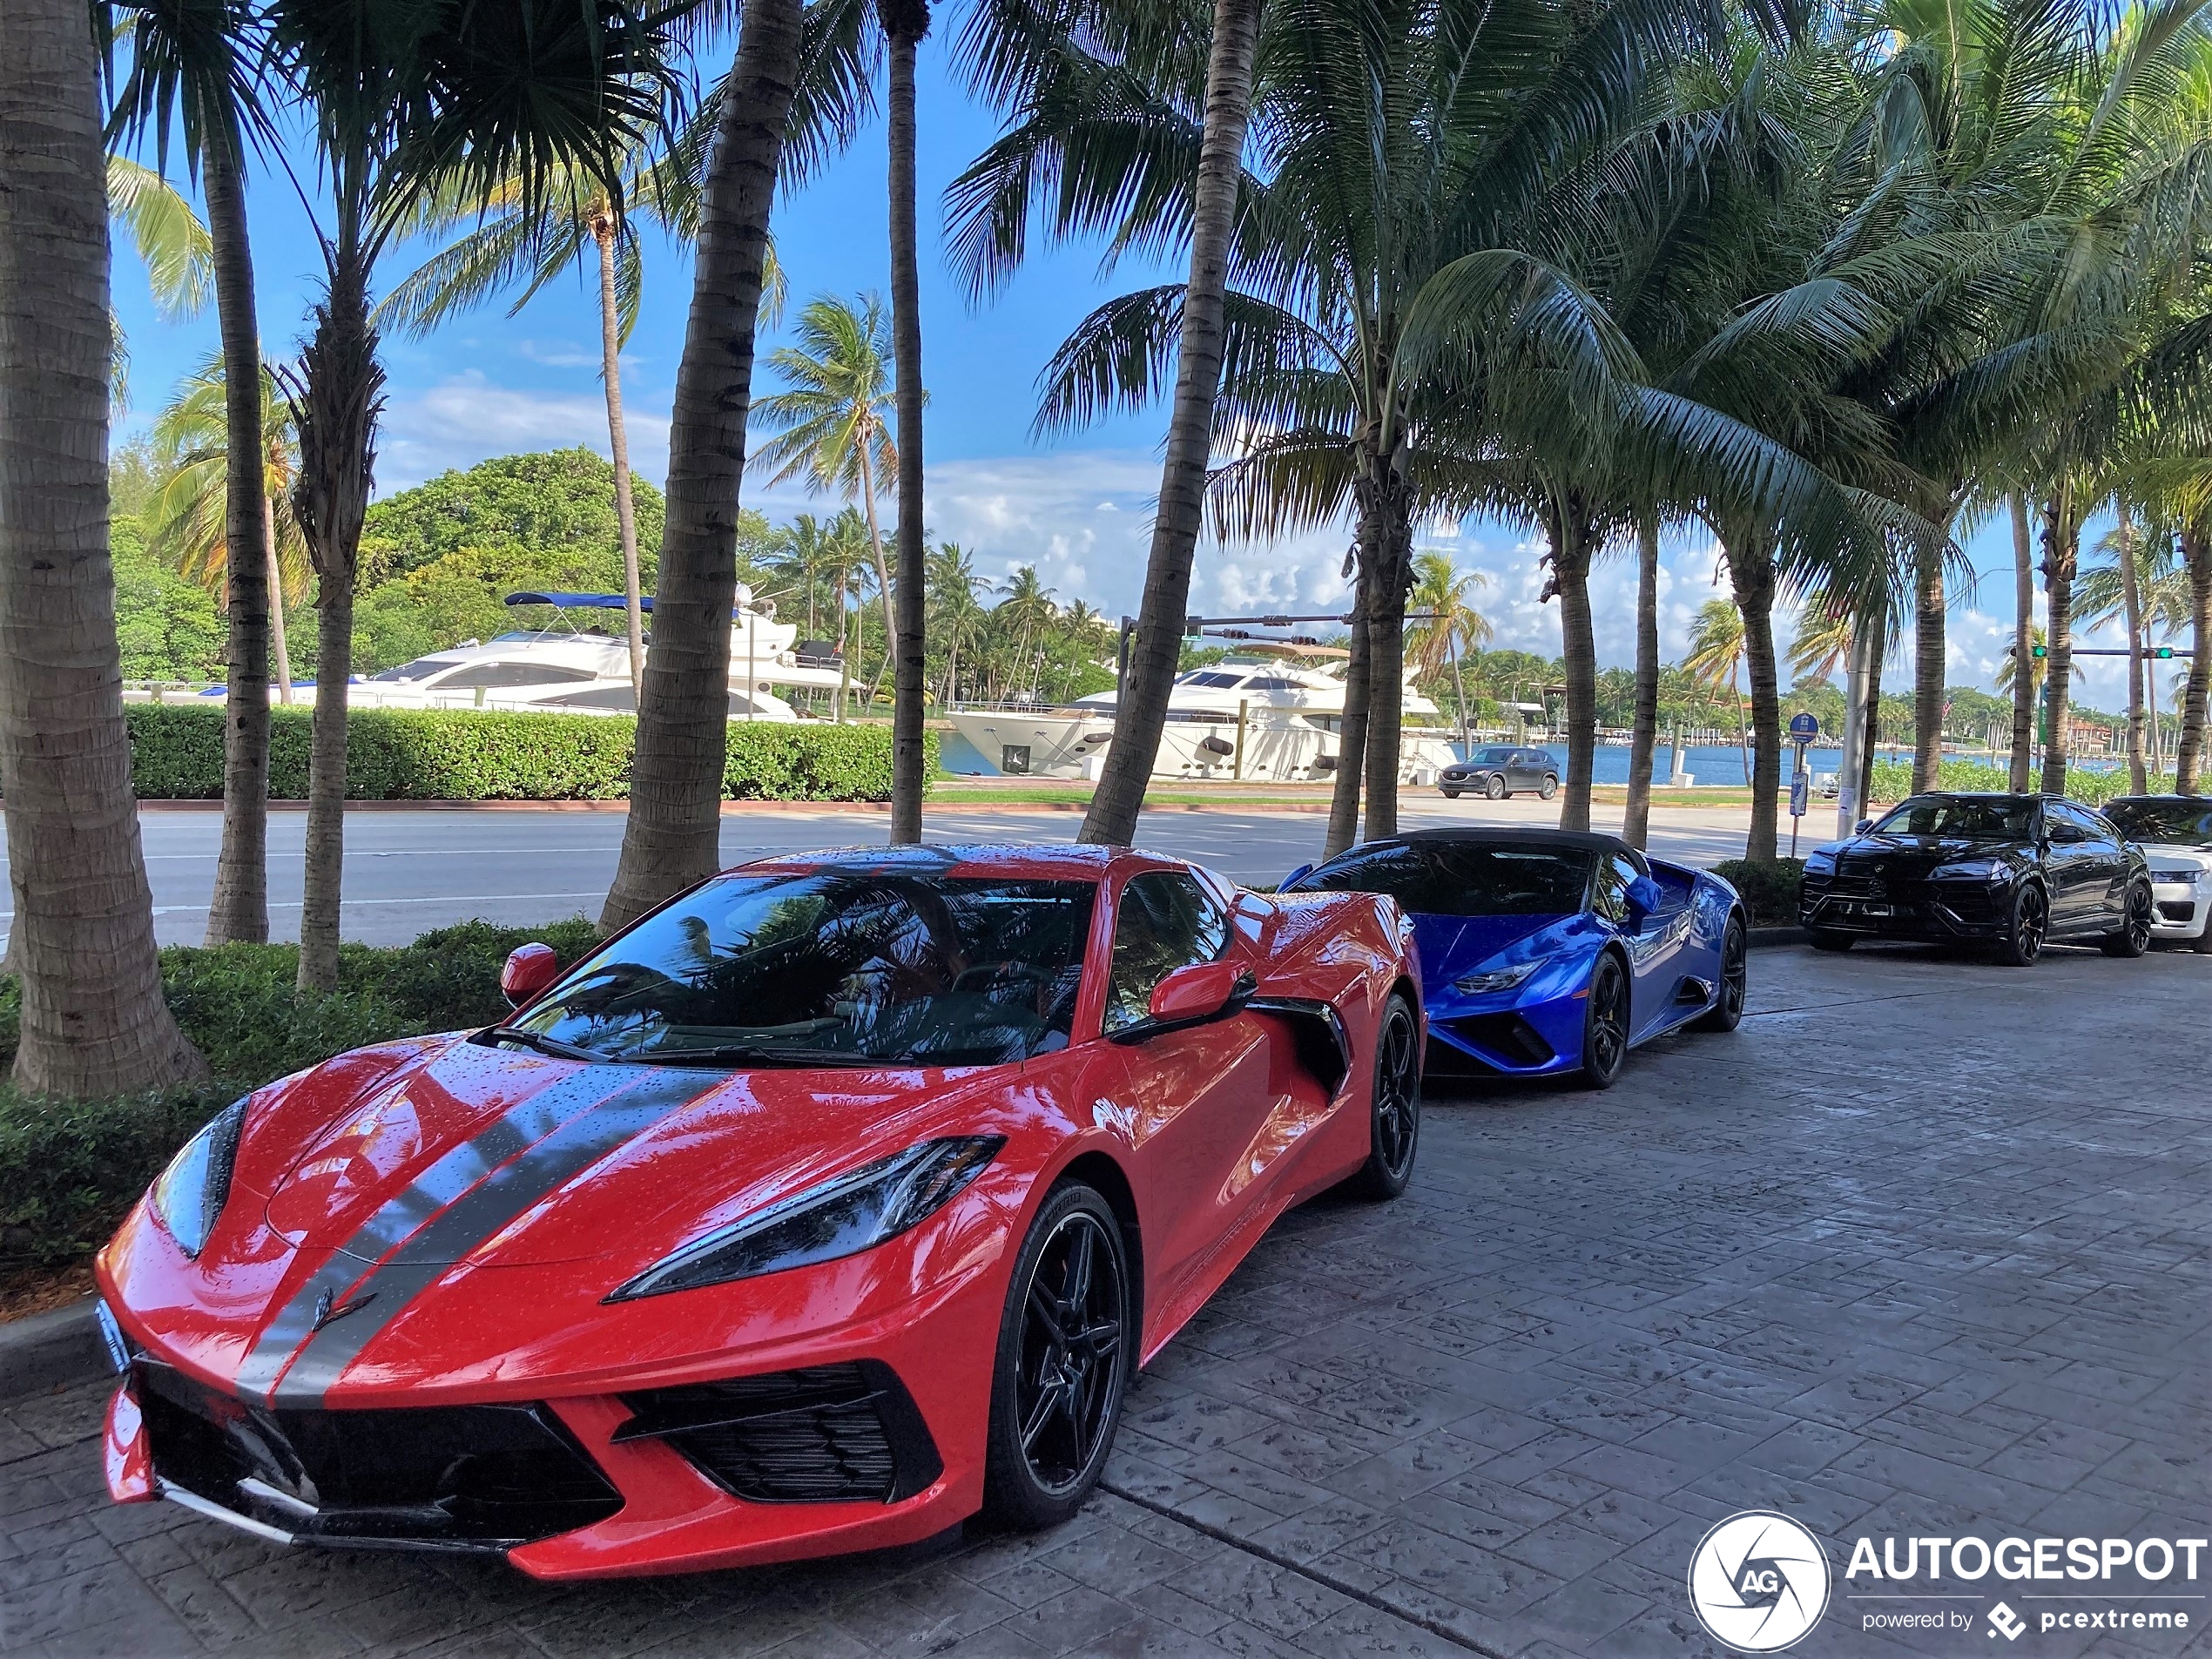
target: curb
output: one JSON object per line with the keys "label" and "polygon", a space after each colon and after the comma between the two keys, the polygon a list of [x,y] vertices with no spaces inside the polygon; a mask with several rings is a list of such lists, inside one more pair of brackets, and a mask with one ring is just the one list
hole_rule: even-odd
{"label": "curb", "polygon": [[1809,936],[1804,927],[1795,925],[1756,926],[1750,929],[1747,942],[1750,948],[1770,948],[1808,943]]}
{"label": "curb", "polygon": [[0,1325],[0,1399],[31,1394],[96,1379],[109,1370],[108,1359],[94,1314],[95,1298],[89,1297],[73,1304]]}

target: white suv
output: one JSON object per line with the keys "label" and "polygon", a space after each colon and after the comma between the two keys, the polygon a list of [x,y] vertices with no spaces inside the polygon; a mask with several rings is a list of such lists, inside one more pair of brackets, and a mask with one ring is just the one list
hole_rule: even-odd
{"label": "white suv", "polygon": [[2155,905],[2153,938],[2193,943],[2197,950],[2212,952],[2212,796],[2148,795],[2116,798],[2107,804],[2104,812],[2126,838],[2138,845],[2145,853],[2153,883]]}

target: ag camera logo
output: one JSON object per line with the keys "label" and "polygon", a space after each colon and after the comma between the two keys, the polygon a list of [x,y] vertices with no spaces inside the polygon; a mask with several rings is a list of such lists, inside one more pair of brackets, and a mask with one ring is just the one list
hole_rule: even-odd
{"label": "ag camera logo", "polygon": [[1708,1632],[1724,1646],[1746,1653],[1771,1653],[1791,1647],[1811,1631],[1824,1613],[1830,1596],[1830,1566],[1820,1543],[1809,1530],[1791,1518],[1775,1512],[1750,1511],[1728,1517],[1707,1533],[1693,1554],[1688,1580],[1690,1603]]}

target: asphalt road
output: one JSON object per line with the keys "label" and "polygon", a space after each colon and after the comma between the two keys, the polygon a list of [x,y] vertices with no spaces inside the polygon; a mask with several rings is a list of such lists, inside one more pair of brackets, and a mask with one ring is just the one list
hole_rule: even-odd
{"label": "asphalt road", "polygon": [[[476,917],[519,927],[579,913],[596,915],[614,872],[625,821],[623,811],[523,807],[488,810],[358,811],[348,817],[344,935],[369,943],[401,943],[428,928]],[[1139,827],[1142,845],[1207,864],[1238,880],[1272,881],[1318,853],[1326,823],[1319,813],[1210,810],[1150,812]],[[220,813],[212,805],[147,809],[140,815],[158,937],[163,943],[200,943],[219,845]],[[723,818],[722,852],[730,864],[765,853],[885,842],[888,815],[877,809],[826,806],[807,811],[731,808]],[[1072,840],[1082,824],[1080,813],[1009,809],[930,811],[925,826],[929,840],[1003,842]],[[1741,854],[1747,809],[1670,807],[1653,812],[1652,852],[1700,865]],[[289,808],[270,814],[272,936],[297,937],[306,813]],[[1406,827],[1458,823],[1556,824],[1558,806],[1532,799],[1493,803],[1407,796],[1400,809]],[[1809,846],[1833,826],[1831,807],[1807,820]],[[0,930],[11,923],[12,911],[0,914]]]}

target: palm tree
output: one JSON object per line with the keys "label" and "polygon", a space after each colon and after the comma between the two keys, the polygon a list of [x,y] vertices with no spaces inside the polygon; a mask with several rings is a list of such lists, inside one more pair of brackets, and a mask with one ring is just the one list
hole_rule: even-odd
{"label": "palm tree", "polygon": [[1727,601],[1713,598],[1703,603],[1691,625],[1688,651],[1682,665],[1699,685],[1716,691],[1725,684],[1737,707],[1740,745],[1745,751],[1744,779],[1747,785],[1752,781],[1748,756],[1748,738],[1741,687],[1741,673],[1746,653],[1745,621],[1739,609]]}
{"label": "palm tree", "polygon": [[[596,266],[601,322],[601,366],[624,570],[632,689],[642,685],[644,662],[643,606],[635,509],[620,381],[620,350],[635,325],[643,281],[643,260],[635,226],[643,218],[686,242],[696,235],[699,192],[681,142],[664,156],[630,158],[618,192],[604,186],[584,168],[563,168],[550,190],[533,201],[525,179],[516,175],[496,181],[486,196],[455,193],[425,206],[422,229],[441,231],[473,219],[475,225],[400,283],[375,310],[379,320],[417,337],[505,288],[522,287],[508,314],[516,315],[548,284],[589,257]],[[761,315],[772,326],[779,314],[782,280],[770,243]]]}
{"label": "palm tree", "polygon": [[1414,555],[1410,609],[1422,619],[1408,624],[1406,651],[1420,678],[1433,678],[1448,665],[1453,675],[1455,705],[1463,734],[1467,725],[1467,703],[1460,661],[1467,653],[1481,650],[1493,637],[1492,624],[1474,606],[1468,597],[1490,581],[1487,571],[1458,570],[1448,553],[1429,550]]}
{"label": "palm tree", "polygon": [[896,415],[897,574],[885,597],[894,620],[885,643],[894,659],[894,782],[889,841],[894,845],[920,842],[927,765],[923,703],[927,667],[922,378],[916,194],[915,55],[932,22],[928,0],[877,0],[878,17],[887,44],[888,225]]}
{"label": "palm tree", "polygon": [[[2014,560],[2015,619],[2012,661],[2028,660],[2032,645],[2033,583],[2028,502],[2017,488],[2007,496]],[[2028,793],[2032,780],[2033,723],[2035,685],[2030,676],[2020,676],[2013,688],[2012,744],[2007,786],[2015,793]]]}
{"label": "palm tree", "polygon": [[945,652],[945,667],[940,704],[948,705],[959,697],[959,672],[962,653],[979,647],[988,635],[988,613],[978,600],[978,590],[984,580],[974,571],[971,556],[955,543],[945,542],[929,556],[927,572],[929,607],[927,621],[928,639]]}
{"label": "palm tree", "polygon": [[[383,377],[368,293],[378,260],[428,202],[446,192],[487,197],[505,179],[521,178],[526,203],[544,201],[578,168],[617,191],[625,160],[659,116],[672,82],[665,16],[643,19],[615,2],[578,8],[563,0],[523,0],[484,9],[457,0],[267,0],[272,45],[311,108],[331,207],[316,230],[325,263],[325,290],[297,366],[284,377],[298,424],[301,471],[293,504],[318,576],[318,687],[312,735],[299,981],[301,990],[327,992],[336,988],[346,784],[347,698],[359,538],[371,484]],[[726,723],[727,635],[735,561],[726,548],[721,562],[721,675],[710,690],[718,725]],[[684,630],[683,604],[663,609],[657,637],[672,615]]]}
{"label": "palm tree", "polygon": [[1638,849],[1646,846],[1656,751],[1661,666],[1658,653],[1659,522],[1656,515],[1647,513],[1638,522],[1638,582],[1635,621],[1635,684],[1629,777],[1622,832],[1623,840]]}
{"label": "palm tree", "polygon": [[[187,379],[155,422],[152,434],[160,476],[149,510],[149,545],[183,574],[221,591],[228,588],[227,496],[227,394],[219,356]],[[284,607],[306,598],[309,558],[290,504],[298,474],[296,433],[290,407],[279,394],[275,374],[263,367],[262,487],[266,505],[261,557],[270,597],[269,615],[279,702],[290,705],[293,692]]]}
{"label": "palm tree", "polygon": [[206,1072],[164,1001],[121,699],[112,572],[108,556],[109,245],[96,49],[84,8],[72,0],[25,0],[10,6],[5,51],[0,51],[0,179],[6,179],[10,234],[0,235],[0,786],[16,909],[9,945],[21,991],[20,1031],[11,1079],[23,1094],[81,1099],[163,1088]]}
{"label": "palm tree", "polygon": [[[181,133],[186,170],[200,179],[207,210],[207,249],[218,313],[226,390],[226,452],[258,452],[263,428],[262,381],[245,185],[248,144],[266,129],[262,88],[263,20],[253,0],[112,0],[129,45],[130,68],[115,95],[110,136],[136,140],[151,135],[164,165],[173,131]],[[263,560],[244,559],[226,566],[227,597],[226,739],[223,829],[206,938],[209,945],[267,939],[266,863],[271,605],[269,570]],[[226,487],[225,544],[260,548],[268,539],[267,504],[259,478],[242,468]]]}
{"label": "palm tree", "polygon": [[863,508],[882,597],[887,637],[895,637],[896,623],[877,512],[881,478],[899,469],[899,455],[884,416],[893,371],[888,322],[879,298],[863,294],[857,303],[824,295],[812,301],[799,314],[797,344],[772,351],[767,361],[791,389],[760,399],[753,412],[756,423],[779,435],[761,447],[752,464],[776,483],[803,478],[812,490],[834,490]]}

